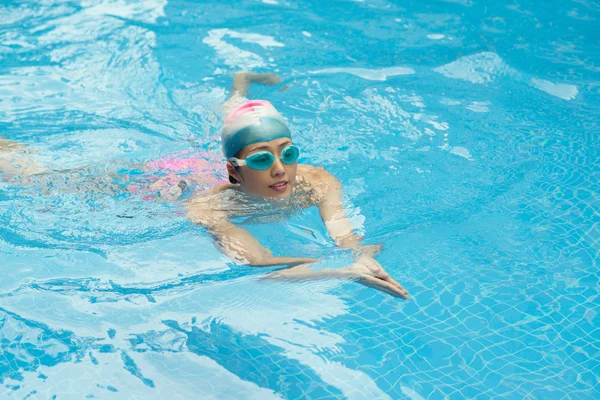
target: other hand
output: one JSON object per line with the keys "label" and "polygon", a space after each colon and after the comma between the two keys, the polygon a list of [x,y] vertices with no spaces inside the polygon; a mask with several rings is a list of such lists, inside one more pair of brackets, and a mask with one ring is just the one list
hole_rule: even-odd
{"label": "other hand", "polygon": [[354,264],[345,270],[349,273],[363,285],[377,289],[396,297],[407,299],[410,297],[406,289],[391,277],[378,262],[371,257],[367,256],[363,256],[357,260]]}

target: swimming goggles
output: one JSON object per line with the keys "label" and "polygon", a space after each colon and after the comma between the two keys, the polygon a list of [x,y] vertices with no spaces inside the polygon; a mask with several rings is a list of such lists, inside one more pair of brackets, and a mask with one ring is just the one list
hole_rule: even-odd
{"label": "swimming goggles", "polygon": [[[243,160],[233,157],[227,159],[234,167],[247,166],[252,169],[259,170],[265,170],[271,167],[275,161],[275,157],[270,151],[262,151],[250,155]],[[285,164],[293,164],[298,160],[300,152],[297,146],[290,145],[283,148],[280,155],[280,160]]]}

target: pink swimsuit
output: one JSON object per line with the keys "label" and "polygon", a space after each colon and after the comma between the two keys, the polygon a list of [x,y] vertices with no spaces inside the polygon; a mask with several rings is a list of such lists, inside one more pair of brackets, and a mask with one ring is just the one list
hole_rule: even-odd
{"label": "pink swimsuit", "polygon": [[175,191],[176,195],[167,198],[172,201],[178,198],[186,187],[198,188],[202,187],[206,189],[227,183],[222,157],[218,154],[206,152],[199,153],[189,150],[180,152],[170,156],[144,164],[145,183],[134,182],[127,186],[129,192],[141,195],[143,200],[152,200],[178,187],[182,190],[180,192]]}

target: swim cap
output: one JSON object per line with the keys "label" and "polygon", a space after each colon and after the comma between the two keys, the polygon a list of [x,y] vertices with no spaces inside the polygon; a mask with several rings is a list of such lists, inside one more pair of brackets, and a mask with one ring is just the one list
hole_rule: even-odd
{"label": "swim cap", "polygon": [[291,139],[291,134],[281,115],[273,106],[270,102],[263,100],[252,100],[247,101],[236,107],[227,115],[221,136],[223,149],[226,158],[234,157],[237,152],[249,145],[260,142],[265,142],[280,138],[286,137]]}

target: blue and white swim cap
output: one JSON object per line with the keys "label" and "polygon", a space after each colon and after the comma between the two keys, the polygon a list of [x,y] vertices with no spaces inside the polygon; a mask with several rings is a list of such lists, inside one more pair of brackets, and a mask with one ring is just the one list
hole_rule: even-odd
{"label": "blue and white swim cap", "polygon": [[270,102],[263,100],[251,100],[243,103],[235,108],[227,115],[224,126],[221,133],[223,150],[225,157],[228,158],[234,157],[240,150],[249,145],[260,142],[267,142],[276,139],[286,137],[291,139],[291,134],[281,115],[273,106]]}

